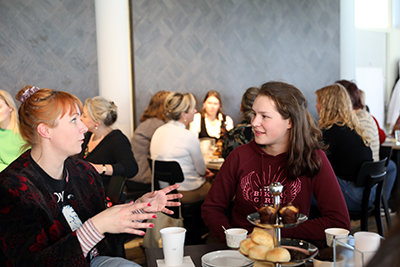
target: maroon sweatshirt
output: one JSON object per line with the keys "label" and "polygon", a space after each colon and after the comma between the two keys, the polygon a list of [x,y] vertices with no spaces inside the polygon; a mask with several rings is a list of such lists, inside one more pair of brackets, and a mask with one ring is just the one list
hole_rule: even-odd
{"label": "maroon sweatshirt", "polygon": [[[222,226],[226,228],[237,227],[246,228],[250,233],[254,226],[246,220],[247,215],[256,212],[258,207],[265,203],[273,203],[273,196],[264,187],[274,182],[279,182],[284,186],[281,198],[281,205],[291,202],[299,209],[302,214],[309,215],[312,196],[313,194],[318,203],[318,208],[321,214],[320,218],[309,220],[293,228],[282,229],[281,233],[282,237],[311,240],[321,240],[325,239],[324,229],[334,227],[350,229],[350,220],[345,201],[333,170],[323,151],[316,151],[321,158],[321,167],[319,173],[313,177],[298,177],[294,180],[289,180],[283,167],[287,158],[286,153],[275,156],[268,155],[253,141],[245,145],[240,146],[229,155],[215,179],[202,207],[202,218],[210,230],[220,241],[224,243],[225,237]],[[232,200],[233,206],[230,220],[225,214]]]}

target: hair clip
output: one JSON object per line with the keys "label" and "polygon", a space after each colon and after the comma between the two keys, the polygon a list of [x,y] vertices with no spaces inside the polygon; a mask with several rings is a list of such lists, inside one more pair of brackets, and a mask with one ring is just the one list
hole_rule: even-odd
{"label": "hair clip", "polygon": [[20,97],[19,100],[22,104],[23,103],[31,96],[39,90],[40,90],[40,88],[35,86],[32,86],[32,87],[26,90],[25,91]]}

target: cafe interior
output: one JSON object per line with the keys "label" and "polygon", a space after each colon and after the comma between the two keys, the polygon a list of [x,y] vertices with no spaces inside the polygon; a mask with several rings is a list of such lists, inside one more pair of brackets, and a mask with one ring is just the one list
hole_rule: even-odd
{"label": "cafe interior", "polygon": [[[382,146],[391,147],[389,156],[400,170],[400,143],[396,144],[392,131],[395,121],[389,119],[394,89],[399,79],[400,53],[400,0],[245,0],[241,1],[221,0],[62,0],[24,0],[1,0],[0,5],[0,56],[1,88],[13,95],[27,84],[67,91],[77,96],[83,102],[88,98],[100,95],[115,102],[119,110],[116,126],[131,140],[140,122],[140,117],[152,96],[160,90],[192,93],[196,100],[196,110],[201,111],[204,95],[211,90],[219,91],[222,99],[223,112],[231,117],[235,125],[241,122],[240,102],[245,89],[271,81],[280,81],[294,85],[303,93],[308,103],[307,109],[314,118],[318,119],[315,91],[340,79],[353,80],[365,93],[367,106],[388,136]],[[314,244],[304,241],[308,247],[304,248],[297,241],[284,246],[304,249],[307,255],[286,265],[281,261],[265,260],[272,264],[258,266],[324,266],[312,259],[328,250],[336,266],[352,266],[348,259],[355,259],[354,266],[366,266],[368,254],[354,247],[355,232],[367,231],[379,234],[379,240],[389,237],[391,226],[397,223],[397,199],[400,183],[398,173],[389,203],[379,203],[389,209],[364,219],[351,220],[351,228],[344,237],[337,233],[333,244]],[[192,244],[184,247],[184,262],[175,266],[257,266],[249,255],[229,254],[240,247],[230,248],[227,243],[207,241],[208,233],[204,232],[202,244]],[[142,237],[136,237],[125,244],[125,257],[143,266],[172,266],[164,263],[165,252],[159,247],[144,247]],[[280,244],[281,227],[295,227],[308,219],[300,216],[294,224],[288,225],[277,223],[271,231],[276,247]],[[207,156],[206,167],[217,174],[223,163],[219,153]],[[258,222],[260,214],[242,214],[257,227],[272,228]],[[241,261],[237,264],[218,262],[220,255],[214,252],[221,252],[223,257]],[[273,197],[279,204],[279,193]],[[357,263],[357,256],[361,256],[361,263]]]}

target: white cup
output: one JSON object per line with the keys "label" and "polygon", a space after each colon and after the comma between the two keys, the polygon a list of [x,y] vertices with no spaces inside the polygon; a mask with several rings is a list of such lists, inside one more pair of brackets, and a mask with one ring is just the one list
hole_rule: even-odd
{"label": "white cup", "polygon": [[334,236],[336,239],[343,239],[347,237],[349,233],[349,230],[342,228],[327,228],[326,230],[325,228],[326,242],[329,247],[333,246],[332,245],[333,240]]}
{"label": "white cup", "polygon": [[394,135],[395,133],[395,141],[396,145],[400,145],[400,130],[395,130]]}
{"label": "white cup", "polygon": [[240,242],[248,237],[247,236],[248,231],[246,229],[240,228],[232,228],[225,230],[225,231],[227,246],[231,248],[239,248],[240,246]]}
{"label": "white cup", "polygon": [[379,234],[371,232],[362,231],[354,233],[355,246],[354,259],[355,267],[359,267],[366,266],[368,262],[375,254],[379,247],[381,243],[381,237]]}
{"label": "white cup", "polygon": [[181,227],[168,227],[160,230],[161,237],[162,241],[163,249],[165,264],[169,266],[181,265],[183,263],[184,249],[184,245],[186,229]]}

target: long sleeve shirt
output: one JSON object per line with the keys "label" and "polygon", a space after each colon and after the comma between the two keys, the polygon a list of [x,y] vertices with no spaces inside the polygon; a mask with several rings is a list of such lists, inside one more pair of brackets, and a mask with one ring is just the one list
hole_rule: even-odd
{"label": "long sleeve shirt", "polygon": [[[230,153],[216,177],[202,207],[202,218],[210,230],[220,241],[224,241],[225,236],[222,228],[241,227],[251,232],[254,226],[247,219],[247,215],[256,212],[261,205],[273,203],[273,196],[265,187],[274,182],[280,182],[283,186],[283,191],[281,195],[281,205],[285,205],[291,202],[299,208],[299,212],[308,216],[310,211],[312,195],[316,198],[321,217],[309,220],[293,228],[282,229],[281,236],[286,237],[309,240],[321,240],[325,239],[324,229],[334,227],[350,229],[350,220],[345,201],[335,175],[330,164],[323,151],[315,151],[321,159],[321,169],[314,177],[298,177],[294,180],[288,178],[283,167],[287,159],[286,153],[275,156],[267,155],[253,140],[250,143],[240,146]],[[233,200],[231,219],[225,214],[230,204]]]}
{"label": "long sleeve shirt", "polygon": [[150,150],[151,158],[155,160],[163,160],[167,161],[170,160],[177,161],[181,167],[184,175],[184,181],[180,185],[179,191],[188,191],[197,189],[205,183],[205,178],[201,176],[204,175],[206,171],[206,167],[200,147],[200,143],[196,135],[185,128],[185,125],[177,121],[172,120],[157,129],[152,138],[150,146]]}

